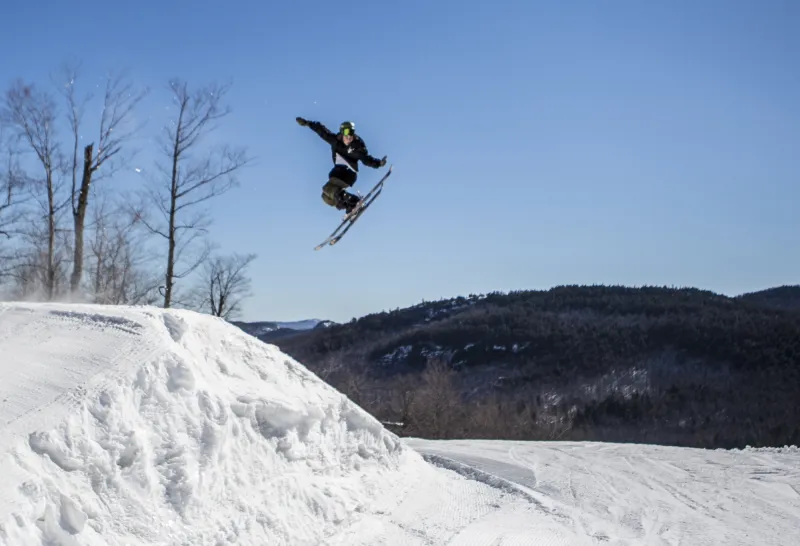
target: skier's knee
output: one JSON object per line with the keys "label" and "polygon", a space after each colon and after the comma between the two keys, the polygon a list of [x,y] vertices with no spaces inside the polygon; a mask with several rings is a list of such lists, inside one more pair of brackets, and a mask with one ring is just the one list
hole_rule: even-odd
{"label": "skier's knee", "polygon": [[322,200],[328,205],[331,206],[335,206],[336,204],[335,198],[325,191],[323,191],[321,195]]}
{"label": "skier's knee", "polygon": [[338,198],[338,194],[342,191],[343,187],[339,181],[334,179],[331,179],[323,186],[322,191],[322,198],[325,203],[331,206],[336,206]]}

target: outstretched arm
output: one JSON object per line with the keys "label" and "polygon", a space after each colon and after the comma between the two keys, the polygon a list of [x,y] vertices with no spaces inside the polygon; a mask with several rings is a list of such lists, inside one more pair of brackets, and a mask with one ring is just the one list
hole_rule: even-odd
{"label": "outstretched arm", "polygon": [[309,121],[297,116],[296,121],[302,126],[307,126],[329,144],[334,144],[337,140],[336,135],[328,129],[321,123],[316,121]]}
{"label": "outstretched arm", "polygon": [[[386,162],[386,155],[381,159],[377,159],[369,154],[366,146],[360,146],[354,150],[350,155],[359,160],[365,165],[376,169],[384,166]],[[345,149],[348,147],[344,146],[342,147]]]}

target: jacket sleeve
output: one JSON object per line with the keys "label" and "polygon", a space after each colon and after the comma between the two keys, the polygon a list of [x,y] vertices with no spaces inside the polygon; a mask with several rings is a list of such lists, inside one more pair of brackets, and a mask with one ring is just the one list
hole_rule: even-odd
{"label": "jacket sleeve", "polygon": [[381,165],[381,161],[378,159],[370,155],[367,149],[366,145],[362,145],[355,149],[350,155],[355,158],[361,161],[364,165],[378,169]]}
{"label": "jacket sleeve", "polygon": [[309,121],[307,126],[329,144],[334,145],[337,141],[336,135],[321,123],[317,121]]}

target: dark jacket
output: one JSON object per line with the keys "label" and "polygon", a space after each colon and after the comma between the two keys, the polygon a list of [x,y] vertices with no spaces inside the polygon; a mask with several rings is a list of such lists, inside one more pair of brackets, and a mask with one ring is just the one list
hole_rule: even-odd
{"label": "dark jacket", "polygon": [[381,167],[381,160],[374,157],[369,154],[365,143],[358,135],[354,135],[354,139],[349,146],[345,145],[341,138],[341,135],[334,133],[325,127],[322,123],[315,121],[309,121],[308,126],[331,146],[332,159],[335,164],[340,164],[344,161],[349,167],[358,173],[358,161],[360,160],[363,164],[376,169]]}

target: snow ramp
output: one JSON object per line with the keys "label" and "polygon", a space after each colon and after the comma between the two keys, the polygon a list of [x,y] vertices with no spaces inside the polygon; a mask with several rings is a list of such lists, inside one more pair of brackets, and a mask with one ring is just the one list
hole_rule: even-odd
{"label": "snow ramp", "polygon": [[373,511],[408,487],[409,475],[428,466],[370,415],[271,344],[265,344],[222,320],[192,312],[141,307],[19,303],[0,304],[0,544],[99,545],[128,544],[320,544],[335,538],[364,512]]}

